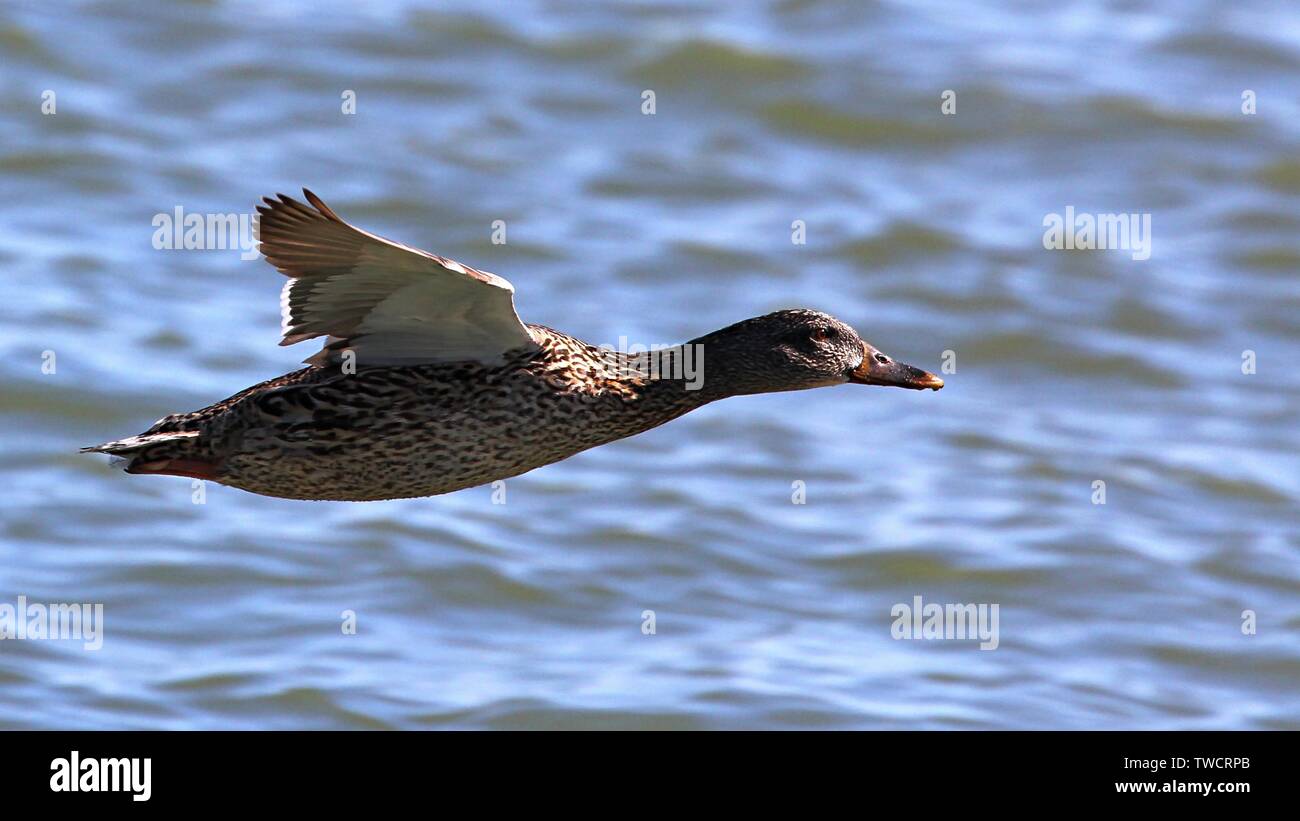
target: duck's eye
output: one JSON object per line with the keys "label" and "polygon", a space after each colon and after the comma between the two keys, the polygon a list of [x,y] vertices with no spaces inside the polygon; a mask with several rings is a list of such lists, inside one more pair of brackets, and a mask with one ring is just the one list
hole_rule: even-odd
{"label": "duck's eye", "polygon": [[834,328],[816,328],[811,333],[811,338],[815,341],[821,343],[826,342],[836,337],[837,333]]}
{"label": "duck's eye", "polygon": [[878,363],[883,364],[887,364],[890,362],[889,358],[885,355],[881,353],[876,353],[874,358]]}

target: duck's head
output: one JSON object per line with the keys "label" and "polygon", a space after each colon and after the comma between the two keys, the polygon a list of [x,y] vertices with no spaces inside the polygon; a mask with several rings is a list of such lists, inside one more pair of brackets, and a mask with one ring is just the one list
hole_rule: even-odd
{"label": "duck's head", "polygon": [[705,345],[705,374],[722,372],[734,393],[758,393],[798,390],[849,383],[938,390],[944,386],[943,380],[931,373],[894,360],[863,340],[853,328],[825,313],[804,309],[779,311],[740,322],[697,340]]}

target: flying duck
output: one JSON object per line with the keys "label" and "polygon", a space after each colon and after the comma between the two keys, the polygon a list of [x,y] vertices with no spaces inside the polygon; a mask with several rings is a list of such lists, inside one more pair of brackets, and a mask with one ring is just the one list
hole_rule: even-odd
{"label": "flying duck", "polygon": [[849,383],[939,390],[943,379],[892,359],[861,339],[851,327],[824,313],[805,309],[783,310],[745,320],[674,347],[633,353],[612,351],[544,326],[522,323],[514,309],[512,285],[502,277],[371,234],[344,221],[315,194],[303,189],[309,205],[282,194],[260,206],[259,245],[267,260],[288,278],[281,295],[283,346],[325,336],[324,348],[304,361],[307,367],[258,384],[201,410],[165,416],[140,435],[81,449],[122,458],[127,473],[172,475],[212,481],[262,495],[303,500],[365,501],[438,495],[511,477],[655,427],[708,403],[731,396],[805,389]]}

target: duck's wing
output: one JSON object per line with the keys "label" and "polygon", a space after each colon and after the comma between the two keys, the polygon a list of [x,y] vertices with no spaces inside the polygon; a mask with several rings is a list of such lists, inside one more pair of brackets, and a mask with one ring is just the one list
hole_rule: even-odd
{"label": "duck's wing", "polygon": [[283,346],[320,336],[329,337],[325,348],[305,361],[317,365],[340,361],[345,350],[353,350],[357,364],[400,365],[472,360],[496,364],[507,351],[537,345],[515,311],[512,285],[504,278],[368,233],[342,220],[318,197],[304,188],[309,206],[282,194],[264,200],[258,230],[261,251],[272,265],[290,278],[281,294]]}

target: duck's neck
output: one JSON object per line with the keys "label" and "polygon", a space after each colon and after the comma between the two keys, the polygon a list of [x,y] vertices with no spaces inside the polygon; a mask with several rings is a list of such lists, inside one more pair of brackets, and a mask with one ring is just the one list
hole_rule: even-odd
{"label": "duck's neck", "polygon": [[644,405],[641,411],[651,423],[646,427],[653,427],[711,402],[732,396],[762,392],[768,389],[753,377],[754,369],[746,366],[747,355],[743,345],[734,344],[730,329],[724,329],[676,346],[628,355],[624,361],[632,382],[637,383],[638,402]]}
{"label": "duck's neck", "polygon": [[653,428],[711,402],[731,396],[770,390],[754,382],[752,367],[746,368],[749,353],[732,326],[675,346],[652,351],[630,353],[601,348],[545,326],[531,325],[530,330],[541,346],[541,355],[535,354],[528,368],[544,378],[550,373],[567,374],[572,386],[595,392],[608,400],[583,406],[600,419],[592,427],[593,440],[610,441]]}
{"label": "duck's neck", "polygon": [[688,410],[730,395],[709,370],[712,361],[706,361],[706,349],[691,342],[679,345],[630,355],[624,360],[629,381],[638,385],[638,392],[645,398],[660,403],[686,405]]}

